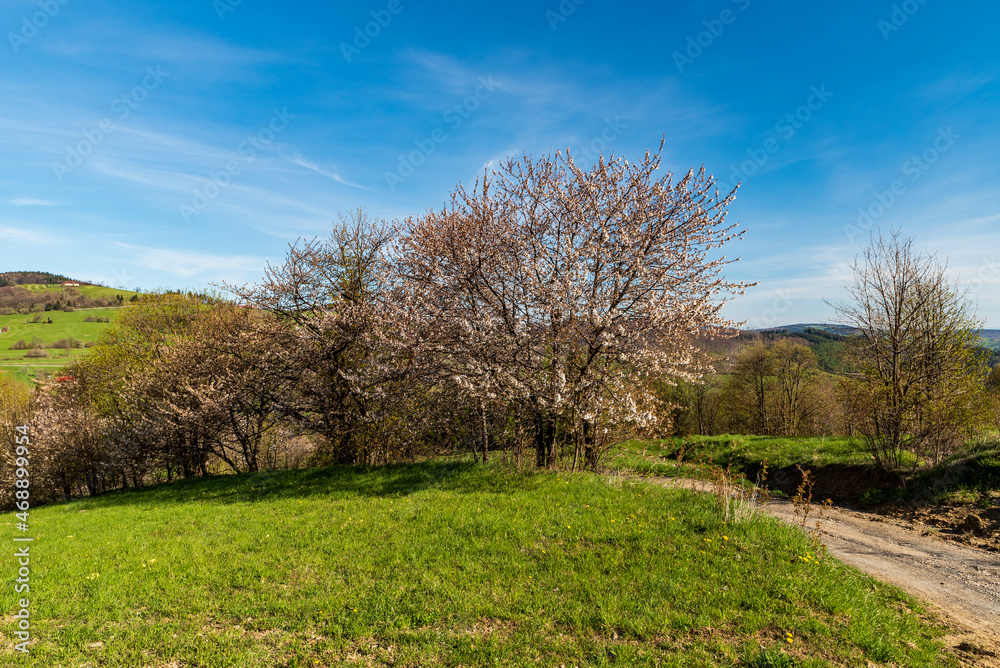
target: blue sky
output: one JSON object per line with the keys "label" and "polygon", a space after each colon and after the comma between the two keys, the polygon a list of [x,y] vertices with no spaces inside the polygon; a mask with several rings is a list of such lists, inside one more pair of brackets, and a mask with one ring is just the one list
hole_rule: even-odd
{"label": "blue sky", "polygon": [[425,0],[379,0],[345,3],[251,0],[179,1],[7,0],[0,9],[0,270],[46,270],[129,288],[194,288],[259,280],[266,261],[281,261],[289,241],[326,234],[338,213],[360,207],[390,220],[441,206],[459,181],[469,183],[488,165],[506,157],[570,149],[580,161],[602,152],[637,159],[665,136],[664,165],[679,174],[703,165],[724,183],[743,182],[730,214],[747,232],[727,253],[741,258],[727,276],[760,284],[727,306],[725,314],[755,327],[831,320],[833,311],[822,300],[841,298],[849,260],[867,244],[870,230],[898,228],[924,250],[940,253],[991,325],[1000,326],[1000,91],[1000,5],[993,0],[811,3],[750,0],[634,4],[593,0],[487,3],[432,3]]}

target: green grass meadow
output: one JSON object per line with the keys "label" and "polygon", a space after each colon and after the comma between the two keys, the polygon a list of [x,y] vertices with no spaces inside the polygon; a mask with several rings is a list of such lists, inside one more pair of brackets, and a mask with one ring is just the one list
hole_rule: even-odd
{"label": "green grass meadow", "polygon": [[31,535],[30,605],[32,642],[28,656],[14,650],[15,560],[4,559],[0,664],[46,668],[89,666],[311,667],[316,666],[740,666],[950,666],[935,638],[942,630],[929,625],[915,602],[897,590],[821,555],[808,536],[765,516],[739,525],[724,525],[713,497],[608,475],[521,471],[500,465],[478,466],[465,462],[433,462],[371,469],[341,467],[196,479],[31,510],[27,534],[17,531],[13,512],[3,518],[9,537]]}
{"label": "green grass meadow", "polygon": [[[0,335],[0,371],[13,373],[21,380],[29,380],[42,372],[50,372],[87,353],[87,348],[67,349],[45,349],[49,357],[37,358],[26,358],[27,350],[10,350],[11,345],[22,339],[29,344],[35,336],[47,345],[63,339],[74,338],[86,344],[97,340],[109,323],[85,322],[88,317],[110,317],[113,323],[119,312],[118,308],[101,308],[76,310],[71,312],[53,311],[36,314],[0,316],[0,327],[10,327],[9,331]],[[36,315],[41,315],[42,322],[31,322]],[[50,318],[54,321],[49,325],[45,321]]]}
{"label": "green grass meadow", "polygon": [[680,437],[657,440],[642,440],[630,441],[617,446],[608,456],[609,465],[615,469],[656,476],[700,475],[704,464],[726,467],[731,465],[734,471],[756,466],[767,460],[770,469],[781,468],[797,464],[813,467],[835,464],[868,465],[872,463],[871,455],[859,444],[846,437],[786,437],[738,435]]}
{"label": "green grass meadow", "polygon": [[[121,295],[123,299],[127,301],[134,295],[139,293],[129,290],[93,285],[80,285],[82,286],[71,288],[81,294],[96,299],[102,297],[114,299],[116,295]],[[18,286],[36,293],[61,293],[65,288],[60,284],[29,284]]]}

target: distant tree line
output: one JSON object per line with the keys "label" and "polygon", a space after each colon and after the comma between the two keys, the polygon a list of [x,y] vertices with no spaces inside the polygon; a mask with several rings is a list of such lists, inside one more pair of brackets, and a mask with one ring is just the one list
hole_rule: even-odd
{"label": "distant tree line", "polygon": [[28,271],[18,271],[14,272],[6,272],[0,273],[0,287],[36,284],[59,284],[72,280],[64,276],[46,272]]}

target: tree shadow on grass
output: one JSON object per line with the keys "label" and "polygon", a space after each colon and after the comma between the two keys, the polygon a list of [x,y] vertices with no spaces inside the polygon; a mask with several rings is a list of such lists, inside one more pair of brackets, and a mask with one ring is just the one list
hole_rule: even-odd
{"label": "tree shadow on grass", "polygon": [[536,488],[543,481],[538,472],[521,470],[499,465],[481,465],[468,462],[433,461],[413,464],[397,464],[374,467],[337,466],[313,469],[279,470],[237,475],[225,475],[185,479],[130,491],[119,491],[82,501],[92,508],[154,503],[160,505],[198,501],[209,503],[244,503],[290,499],[326,498],[332,500],[355,497],[403,497],[431,490],[437,490],[462,494],[482,492],[504,494]]}

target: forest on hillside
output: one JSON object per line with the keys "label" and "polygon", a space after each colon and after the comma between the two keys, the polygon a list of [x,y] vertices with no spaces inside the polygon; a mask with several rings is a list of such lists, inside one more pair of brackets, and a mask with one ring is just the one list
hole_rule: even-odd
{"label": "forest on hillside", "polygon": [[0,273],[0,287],[37,284],[47,284],[49,285],[61,283],[71,280],[65,276],[46,272],[30,271],[17,271],[13,272],[4,272]]}
{"label": "forest on hillside", "polygon": [[93,297],[82,293],[74,287],[67,287],[57,290],[35,292],[19,285],[0,286],[0,315],[8,315],[36,313],[51,311],[72,311],[76,309],[95,308],[124,305],[125,301],[122,295]]}

